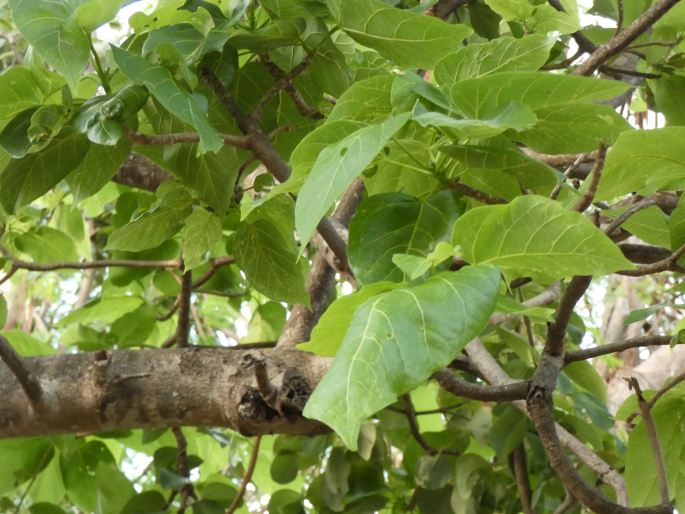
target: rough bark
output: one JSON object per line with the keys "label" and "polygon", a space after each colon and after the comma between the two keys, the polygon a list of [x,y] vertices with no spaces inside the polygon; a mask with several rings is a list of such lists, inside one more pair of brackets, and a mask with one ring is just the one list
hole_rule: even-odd
{"label": "rough bark", "polygon": [[[0,438],[39,436],[63,433],[90,433],[126,429],[171,426],[218,426],[231,428],[249,436],[268,433],[313,434],[329,431],[323,424],[301,417],[301,411],[312,389],[319,381],[328,366],[328,360],[300,351],[270,351],[224,348],[192,347],[180,349],[95,352],[26,358],[24,362],[29,372],[38,379],[43,389],[42,409],[34,409],[9,368],[0,365]],[[254,362],[265,362],[267,377],[278,393],[267,403],[259,391]]]}

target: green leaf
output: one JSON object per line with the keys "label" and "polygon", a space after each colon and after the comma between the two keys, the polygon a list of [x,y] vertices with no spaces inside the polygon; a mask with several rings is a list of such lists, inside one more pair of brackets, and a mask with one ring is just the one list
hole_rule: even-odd
{"label": "green leaf", "polygon": [[[675,483],[678,475],[682,473],[682,456],[685,449],[685,411],[682,394],[682,388],[677,388],[656,403],[651,413],[657,430],[667,473],[669,491],[675,491]],[[625,476],[627,491],[633,506],[637,507],[656,504],[660,503],[659,490],[659,484],[649,437],[642,418],[630,434],[626,458],[626,467]]]}
{"label": "green leaf", "polygon": [[187,23],[167,26],[151,31],[143,44],[142,55],[145,57],[156,50],[159,45],[171,45],[187,60],[192,60],[201,48],[205,40],[205,35],[191,24]]}
{"label": "green leaf", "polygon": [[84,324],[93,323],[108,324],[114,322],[122,316],[137,309],[144,303],[142,299],[138,297],[128,296],[113,296],[109,297],[99,298],[90,302],[83,307],[72,312],[63,318],[58,322],[58,326],[63,327],[75,323],[80,323]]}
{"label": "green leaf", "polygon": [[54,354],[55,351],[48,342],[39,340],[37,338],[18,329],[1,332],[1,333],[10,343],[20,356],[26,357],[40,355]]}
{"label": "green leaf", "polygon": [[575,383],[595,396],[603,402],[607,402],[607,389],[604,380],[590,363],[586,361],[579,361],[568,364],[564,367],[563,372]]}
{"label": "green leaf", "polygon": [[115,61],[124,75],[136,84],[147,87],[153,96],[170,112],[186,123],[195,128],[199,134],[200,138],[198,149],[198,154],[211,151],[216,152],[222,148],[223,141],[216,130],[209,122],[206,114],[192,95],[178,86],[174,81],[169,71],[162,66],[150,63],[142,57],[112,45],[112,51]]}
{"label": "green leaf", "polygon": [[384,119],[394,110],[391,101],[391,92],[395,77],[383,74],[366,79],[357,81],[341,95],[327,118],[326,125],[337,120],[354,120],[372,122]]}
{"label": "green leaf", "polygon": [[145,491],[134,496],[126,503],[121,512],[121,514],[143,514],[148,513],[152,514],[162,512],[166,510],[167,502],[165,497],[159,491]]}
{"label": "green leaf", "polygon": [[550,5],[544,3],[534,4],[526,0],[485,0],[485,3],[505,20],[518,22],[528,30],[543,33],[556,31],[567,34],[580,30],[580,22],[576,2],[572,0],[561,0],[564,11],[559,11]]}
{"label": "green leaf", "polygon": [[0,202],[5,210],[11,212],[31,202],[46,193],[70,172],[80,164],[88,149],[88,142],[86,138],[77,132],[66,129],[62,134],[54,139],[46,148],[39,152],[17,160],[11,160],[0,176]]}
{"label": "green leaf", "polygon": [[21,252],[30,256],[34,262],[41,263],[49,263],[63,261],[69,261],[73,262],[79,260],[75,244],[73,239],[63,232],[46,226],[40,226],[23,234],[15,239],[14,243],[16,248]]}
{"label": "green leaf", "polygon": [[538,152],[553,154],[570,153],[581,153],[596,150],[601,142],[611,144],[616,140],[621,132],[632,129],[627,121],[610,106],[585,104],[570,104],[556,107],[541,109],[535,112],[538,121],[534,127],[514,135],[512,137]]}
{"label": "green leaf", "polygon": [[75,12],[77,22],[79,26],[90,31],[95,29],[113,19],[117,15],[123,3],[129,3],[125,0],[89,0],[80,3]]}
{"label": "green leaf", "polygon": [[367,300],[356,312],[341,347],[328,371],[311,396],[304,410],[304,415],[324,422],[339,434],[347,447],[353,450],[357,449],[357,437],[362,423],[367,417],[390,404],[400,395],[408,392],[424,382],[434,371],[448,364],[459,354],[465,345],[483,329],[494,308],[500,280],[499,271],[489,267],[467,267],[455,273],[445,273],[434,276],[421,285],[388,292]]}
{"label": "green leaf", "polygon": [[240,339],[241,344],[245,343],[254,342],[274,341],[278,339],[282,331],[286,321],[286,310],[281,303],[271,301],[261,305],[255,309],[248,326],[248,334]]}
{"label": "green leaf", "polygon": [[653,314],[663,309],[669,305],[663,304],[656,304],[650,306],[646,308],[638,309],[631,311],[625,319],[623,323],[626,325],[647,319],[649,317]]}
{"label": "green leaf", "polygon": [[89,57],[89,37],[77,23],[77,18],[74,14],[75,2],[67,0],[56,0],[48,2],[37,0],[9,0],[13,19],[18,28],[26,39],[48,63],[54,67],[61,75],[65,77],[72,91],[77,91],[81,73],[87,64]]}
{"label": "green leaf", "polygon": [[401,287],[401,284],[388,282],[377,282],[363,287],[351,295],[341,297],[334,301],[327,309],[314,327],[309,341],[298,345],[298,349],[329,357],[335,356],[341,344],[349,326],[358,307],[369,299],[387,291]]}
{"label": "green leaf", "polygon": [[131,145],[127,139],[121,139],[115,146],[105,146],[97,144],[90,144],[86,153],[80,164],[66,176],[66,181],[69,186],[76,203],[94,195],[99,191],[111,180],[130,153]]}
{"label": "green leaf", "polygon": [[400,193],[389,193],[372,196],[362,202],[350,225],[348,255],[351,267],[357,279],[365,284],[387,280],[392,281],[404,281],[404,274],[393,262],[393,254],[408,254],[425,257],[431,252],[440,241],[449,240],[453,224],[465,209],[465,204],[450,191],[441,191],[425,201]]}
{"label": "green leaf", "polygon": [[425,127],[432,126],[444,129],[447,135],[456,139],[475,139],[492,137],[500,134],[509,129],[520,131],[531,128],[536,124],[537,118],[534,112],[525,105],[515,101],[501,107],[498,111],[489,116],[478,119],[459,119],[436,112],[428,112],[412,116],[412,120]]}
{"label": "green leaf", "polygon": [[432,69],[437,61],[447,52],[458,47],[462,40],[471,34],[472,30],[464,25],[450,24],[434,17],[391,7],[381,1],[373,0],[325,0],[339,27],[361,44],[376,50],[384,57],[403,67]]}
{"label": "green leaf", "polygon": [[447,88],[460,81],[471,78],[509,71],[536,71],[549,59],[549,53],[556,39],[547,35],[539,34],[533,34],[517,39],[507,36],[495,39],[486,43],[468,45],[440,59],[435,66],[434,75],[436,82],[443,87]]}
{"label": "green leaf", "polygon": [[685,147],[681,144],[685,137],[685,127],[667,127],[653,130],[628,131],[621,133],[615,144],[608,152],[602,178],[595,199],[600,200],[608,200],[633,191],[647,196],[659,190],[682,189],[685,185]]}
{"label": "green leaf", "polygon": [[181,233],[181,246],[185,269],[188,270],[203,264],[205,255],[214,243],[218,241],[222,235],[222,230],[221,219],[217,216],[208,212],[204,209],[198,208],[191,213],[185,220],[185,224]]}
{"label": "green leaf", "polygon": [[319,155],[297,198],[295,213],[296,227],[301,237],[303,250],[313,235],[317,225],[336,200],[363,170],[368,166],[387,143],[409,118],[410,114],[406,113],[392,118],[385,122],[360,129],[333,145],[326,147]]}
{"label": "green leaf", "polygon": [[234,248],[236,261],[243,270],[249,283],[258,291],[273,300],[287,302],[293,304],[302,304],[309,305],[309,296],[305,288],[305,284],[307,273],[307,265],[304,259],[298,259],[297,251],[291,236],[287,236],[273,223],[266,219],[259,219],[251,223],[247,223],[242,226],[235,235]]}
{"label": "green leaf", "polygon": [[517,71],[494,74],[458,82],[449,89],[451,100],[460,110],[464,116],[478,118],[493,112],[510,102],[517,101],[525,104],[533,110],[573,103],[607,100],[622,94],[629,86],[623,82],[540,72],[523,72]]}
{"label": "green leaf", "polygon": [[530,276],[535,280],[550,281],[575,275],[602,275],[625,269],[633,269],[634,265],[624,257],[619,248],[587,218],[576,212],[565,210],[559,203],[544,197],[529,195],[518,197],[508,204],[480,207],[470,210],[459,219],[454,227],[453,242],[460,245],[464,259],[472,264],[488,263],[499,267],[512,276]]}
{"label": "green leaf", "polygon": [[44,96],[43,86],[39,81],[33,71],[27,68],[21,67],[11,67],[0,75],[0,121],[9,118],[27,109],[41,104]]}
{"label": "green leaf", "polygon": [[685,99],[682,92],[685,90],[685,76],[663,74],[656,82],[656,87],[654,91],[656,105],[659,111],[663,113],[667,120],[669,125],[685,125]]}
{"label": "green leaf", "polygon": [[113,231],[108,239],[106,250],[114,250],[136,252],[157,247],[176,234],[182,227],[185,219],[191,212],[191,202],[190,197],[181,195],[181,197],[172,202],[163,202],[161,206],[145,213],[131,222]]}
{"label": "green leaf", "polygon": [[[647,243],[654,245],[670,248],[671,238],[669,231],[669,217],[657,206],[652,206],[635,213],[622,224],[622,227]],[[627,210],[629,206],[624,208],[607,210],[603,211],[609,218],[614,219]]]}
{"label": "green leaf", "polygon": [[157,323],[156,310],[150,305],[144,304],[135,310],[127,313],[122,316],[113,323],[111,327],[111,334],[114,334],[118,339],[119,347],[124,348],[135,346],[143,345],[146,341],[153,331]]}

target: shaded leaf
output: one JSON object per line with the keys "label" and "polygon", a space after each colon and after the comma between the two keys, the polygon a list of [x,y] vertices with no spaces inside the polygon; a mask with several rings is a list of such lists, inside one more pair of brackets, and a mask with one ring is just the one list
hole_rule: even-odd
{"label": "shaded leaf", "polygon": [[90,197],[102,189],[114,176],[130,152],[131,144],[127,139],[123,139],[113,146],[107,146],[95,144],[89,145],[87,152],[79,165],[66,176],[66,181],[69,186],[76,203]]}
{"label": "shaded leaf", "polygon": [[220,239],[222,235],[222,227],[220,218],[204,209],[197,208],[186,218],[184,227],[181,233],[181,246],[185,269],[192,269],[202,264],[206,253],[214,243]]}
{"label": "shaded leaf", "polygon": [[27,109],[41,104],[43,100],[44,92],[40,83],[33,71],[27,68],[21,67],[11,67],[0,75],[0,120],[11,117]]}
{"label": "shaded leaf", "polygon": [[139,297],[127,296],[113,296],[111,297],[99,298],[90,302],[83,307],[72,312],[63,318],[58,322],[58,326],[65,326],[75,323],[100,323],[105,324],[114,322],[123,315],[133,311],[143,304],[143,300]]}

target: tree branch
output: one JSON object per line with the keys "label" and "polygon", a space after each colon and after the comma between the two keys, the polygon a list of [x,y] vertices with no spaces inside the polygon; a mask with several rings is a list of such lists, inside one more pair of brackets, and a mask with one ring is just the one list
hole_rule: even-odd
{"label": "tree branch", "polygon": [[627,270],[616,272],[619,274],[629,276],[643,276],[666,271],[676,271],[683,272],[685,269],[681,266],[677,262],[682,255],[685,254],[685,244],[680,247],[667,258],[653,263],[640,266],[633,270]]}
{"label": "tree branch", "polygon": [[663,346],[671,344],[672,336],[642,336],[614,343],[611,343],[595,347],[577,350],[566,353],[564,359],[566,364],[598,357],[601,356],[624,351],[633,348],[651,346]]}
{"label": "tree branch", "polygon": [[490,386],[469,382],[456,376],[448,369],[443,369],[434,373],[432,376],[440,385],[445,390],[457,396],[480,401],[497,402],[520,400],[525,398],[527,394],[529,385],[528,381],[521,381],[495,386]]}
{"label": "tree branch", "polygon": [[673,7],[677,4],[679,0],[656,0],[645,12],[626,28],[614,36],[606,43],[593,51],[589,58],[575,69],[571,74],[578,75],[590,75],[612,57],[623,50],[653,25],[657,20],[663,16]]}
{"label": "tree branch", "polygon": [[652,198],[645,198],[635,203],[611,222],[604,230],[606,235],[611,238],[616,230],[631,217],[638,212],[651,206],[657,203],[656,199]]}
{"label": "tree branch", "polygon": [[607,146],[602,143],[597,151],[597,156],[590,176],[591,178],[589,185],[573,209],[578,212],[583,212],[592,204],[602,175],[607,151]]}
{"label": "tree branch", "polygon": [[467,196],[475,199],[485,204],[490,205],[504,204],[509,203],[505,199],[494,197],[460,182],[451,182],[447,184],[450,189],[457,191]]}
{"label": "tree branch", "polygon": [[43,389],[39,381],[31,372],[25,364],[23,359],[14,349],[9,341],[4,337],[0,335],[0,358],[6,365],[19,383],[30,402],[34,407],[38,407],[42,406]]}
{"label": "tree branch", "polygon": [[590,276],[577,276],[572,279],[567,288],[556,311],[554,322],[548,327],[547,337],[544,352],[554,357],[558,357],[564,355],[564,342],[567,326],[576,304],[583,295],[589,286],[592,279]]}
{"label": "tree branch", "polygon": [[[200,135],[192,132],[186,133],[150,134],[145,134],[129,131],[125,134],[131,142],[141,145],[166,145],[184,143],[195,143],[200,141]],[[220,136],[226,144],[239,148],[246,149],[250,149],[250,142],[248,137],[241,136],[237,136],[230,134],[221,133]]]}
{"label": "tree branch", "polygon": [[455,450],[443,449],[438,449],[430,445],[425,439],[421,433],[416,416],[416,412],[415,410],[409,394],[405,394],[401,396],[404,406],[404,410],[410,429],[411,434],[420,446],[425,450],[428,455],[437,455],[441,453],[446,454],[458,455],[461,453]]}
{"label": "tree branch", "polygon": [[669,505],[670,501],[668,490],[668,484],[663,453],[654,420],[651,414],[651,406],[645,399],[642,393],[639,383],[636,378],[632,377],[627,380],[631,388],[635,389],[639,409],[644,422],[655,464],[659,485],[660,496],[662,504]]}
{"label": "tree branch", "polygon": [[525,514],[534,514],[531,499],[532,494],[528,474],[525,449],[522,443],[509,454],[510,466],[514,474],[521,502],[522,512]]}

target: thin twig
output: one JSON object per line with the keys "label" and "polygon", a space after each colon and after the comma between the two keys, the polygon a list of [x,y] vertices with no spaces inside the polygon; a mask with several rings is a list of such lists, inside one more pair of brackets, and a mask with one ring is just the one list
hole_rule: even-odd
{"label": "thin twig", "polygon": [[[316,109],[308,105],[304,98],[291,81],[289,81],[283,88],[290,97],[300,114],[305,117],[315,120],[319,120],[324,118],[324,115]],[[284,72],[274,63],[269,58],[267,54],[260,54],[260,60],[264,65],[272,76],[279,81],[285,77]]]}
{"label": "thin twig", "polygon": [[547,333],[547,338],[544,350],[546,354],[556,357],[564,355],[564,340],[566,332],[566,328],[569,322],[575,306],[578,301],[583,295],[591,283],[592,276],[574,276],[570,282],[560,302],[554,317],[554,321],[549,327]]}
{"label": "thin twig", "polygon": [[210,268],[200,277],[192,284],[192,288],[195,289],[203,285],[210,280],[217,271],[223,266],[235,263],[235,258],[232,256],[223,256],[213,259],[210,263]]}
{"label": "thin twig", "polygon": [[178,298],[179,312],[176,336],[176,346],[180,348],[188,346],[189,341],[190,319],[190,309],[192,290],[192,271],[189,270],[182,274],[181,286],[181,290]]}
{"label": "thin twig", "polygon": [[604,166],[607,149],[606,145],[602,143],[597,150],[597,156],[590,177],[590,182],[584,193],[576,204],[573,209],[578,212],[582,213],[592,204],[601,178]]}
{"label": "thin twig", "polygon": [[655,22],[669,11],[673,7],[677,4],[679,0],[656,0],[646,11],[627,27],[612,37],[609,41],[598,48],[591,54],[589,58],[571,73],[577,75],[590,75],[601,66],[610,58],[623,50],[651,27]]}
{"label": "thin twig", "polygon": [[259,449],[262,436],[260,435],[255,437],[248,465],[237,492],[226,512],[226,514],[233,514],[239,506],[245,493],[247,486],[250,482],[255,469],[259,454]]}
{"label": "thin twig", "polygon": [[42,401],[43,389],[38,379],[29,371],[21,357],[6,338],[0,335],[0,358],[8,367],[14,375],[27,396],[32,405],[37,408],[42,406]]}
{"label": "thin twig", "polygon": [[[191,132],[185,133],[149,134],[145,134],[129,131],[125,133],[131,142],[141,145],[167,145],[183,143],[195,143],[200,141],[200,137],[198,133]],[[221,133],[219,135],[226,144],[243,149],[250,149],[250,144],[249,138],[244,136],[237,136],[230,134]]]}
{"label": "thin twig", "polygon": [[421,434],[413,404],[410,395],[405,394],[401,397],[404,404],[405,413],[410,429],[412,435],[417,442],[429,455],[448,454],[457,455],[461,453],[455,450],[443,449],[438,449],[430,445]]}
{"label": "thin twig", "polygon": [[451,182],[447,184],[450,189],[457,191],[467,196],[475,199],[485,204],[491,205],[506,204],[507,200],[491,196],[481,191],[460,182]]}
{"label": "thin twig", "polygon": [[656,205],[657,201],[653,198],[645,198],[634,204],[612,221],[604,230],[604,231],[607,236],[612,237],[613,233],[627,220],[636,213],[653,205]]}
{"label": "thin twig", "polygon": [[[673,388],[684,381],[685,381],[685,372],[680,374],[675,377],[667,384],[657,391],[653,397],[647,402],[650,409],[653,407],[660,398]],[[634,412],[626,418],[625,423],[630,426],[639,413],[640,412]]]}
{"label": "thin twig", "polygon": [[645,399],[642,393],[638,380],[633,377],[627,379],[629,384],[635,391],[640,411],[647,433],[655,464],[659,485],[660,498],[663,505],[670,505],[670,500],[668,490],[668,484],[663,453],[654,420],[651,414],[651,406]]}
{"label": "thin twig", "polygon": [[[585,160],[589,154],[585,153],[579,155],[574,162],[567,167],[564,172],[564,176],[568,179],[571,175]],[[550,199],[555,200],[557,199],[561,191],[563,182],[558,183],[560,184],[555,185],[550,195]]]}
{"label": "thin twig", "polygon": [[614,36],[615,35],[617,34],[621,31],[624,19],[624,7],[623,0],[617,0],[617,24],[615,32]]}
{"label": "thin twig", "polygon": [[[176,439],[177,445],[177,474],[189,480],[190,473],[187,456],[187,441],[180,427],[173,427],[172,432]],[[181,498],[180,501],[180,506],[178,510],[178,514],[184,514],[187,507],[188,497],[195,497],[194,489],[192,484],[184,484],[180,491]]]}
{"label": "thin twig", "polygon": [[510,464],[515,477],[521,503],[522,511],[525,514],[534,514],[531,499],[532,493],[530,483],[528,477],[528,473],[525,449],[522,443],[509,454]]}
{"label": "thin twig", "polygon": [[671,344],[672,336],[641,336],[614,343],[605,344],[600,346],[572,351],[565,354],[565,363],[568,364],[574,362],[585,360],[601,356],[624,351],[628,349],[650,346],[663,346]]}

